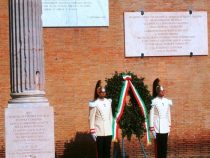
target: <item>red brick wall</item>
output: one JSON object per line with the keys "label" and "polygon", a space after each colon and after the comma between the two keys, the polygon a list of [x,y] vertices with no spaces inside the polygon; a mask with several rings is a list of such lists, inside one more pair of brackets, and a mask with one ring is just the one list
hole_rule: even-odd
{"label": "red brick wall", "polygon": [[[65,148],[70,150],[72,141],[74,145],[74,151],[80,151],[78,143],[84,145],[83,139],[76,139],[83,137],[88,141],[86,132],[88,131],[88,101],[92,99],[95,84],[98,79],[104,79],[112,76],[115,71],[131,71],[140,76],[145,77],[145,81],[151,91],[152,81],[158,76],[167,90],[167,96],[173,100],[174,104],[172,111],[172,129],[169,142],[169,157],[186,157],[201,156],[205,157],[210,156],[210,92],[209,88],[210,82],[210,56],[180,57],[161,57],[127,58],[124,57],[124,44],[123,13],[126,11],[136,11],[143,8],[145,12],[148,11],[186,11],[191,7],[197,11],[208,11],[210,14],[210,0],[204,0],[129,0],[110,0],[110,27],[72,28],[44,28],[45,67],[46,79],[45,90],[50,103],[54,107],[55,115],[55,130],[56,154],[59,156],[63,155]],[[3,157],[4,145],[4,109],[7,105],[9,98],[9,72],[8,13],[7,0],[0,0],[0,7],[0,86],[1,90],[0,97],[0,152],[0,157]],[[133,143],[126,144],[126,151],[130,157],[141,157],[138,141],[132,140]],[[153,155],[153,146],[146,148],[149,155]],[[208,16],[208,25],[210,29],[210,16]],[[95,149],[91,145],[88,152]]]}
{"label": "red brick wall", "polygon": [[4,142],[4,110],[6,106],[7,108],[7,103],[10,97],[10,88],[9,63],[9,38],[8,33],[9,27],[8,29],[9,24],[8,19],[8,8],[7,3],[9,3],[5,0],[1,1],[0,2],[0,90],[1,88],[0,93],[0,158],[4,158],[5,157],[4,154],[5,147]]}

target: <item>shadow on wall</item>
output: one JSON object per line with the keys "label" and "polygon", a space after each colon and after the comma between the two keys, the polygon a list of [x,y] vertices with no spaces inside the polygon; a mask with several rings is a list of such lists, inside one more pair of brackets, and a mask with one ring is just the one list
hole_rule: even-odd
{"label": "shadow on wall", "polygon": [[5,147],[3,145],[0,150],[0,158],[5,158]]}
{"label": "shadow on wall", "polygon": [[92,138],[91,137],[89,133],[83,132],[77,132],[75,138],[72,139],[66,142],[65,141],[64,148],[64,152],[62,156],[58,158],[95,158],[96,152],[96,145]]}
{"label": "shadow on wall", "polygon": [[[93,140],[90,134],[85,132],[77,132],[75,138],[74,138],[70,140],[65,142],[64,147],[64,152],[62,156],[56,156],[56,158],[96,158],[96,144]],[[111,151],[113,155],[113,158],[120,158],[121,156],[121,152],[119,143],[112,143],[113,147]]]}

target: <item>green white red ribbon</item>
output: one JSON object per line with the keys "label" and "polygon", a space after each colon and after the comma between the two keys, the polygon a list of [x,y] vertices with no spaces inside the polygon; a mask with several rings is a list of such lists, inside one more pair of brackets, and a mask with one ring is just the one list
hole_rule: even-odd
{"label": "green white red ribbon", "polygon": [[146,132],[147,144],[151,144],[149,129],[149,123],[147,111],[146,107],[138,92],[134,86],[133,85],[131,81],[131,76],[123,76],[124,80],[121,92],[119,101],[116,115],[114,117],[112,127],[112,135],[113,141],[117,141],[118,139],[118,132],[119,126],[118,122],[119,122],[124,110],[126,98],[128,91],[128,90],[130,87],[134,95],[139,107],[140,107],[141,111],[144,115],[145,119],[144,127],[146,130]]}

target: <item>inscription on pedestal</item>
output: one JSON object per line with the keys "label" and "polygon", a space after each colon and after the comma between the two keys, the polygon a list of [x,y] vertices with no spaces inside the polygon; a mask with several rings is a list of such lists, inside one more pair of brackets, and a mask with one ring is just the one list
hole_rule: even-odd
{"label": "inscription on pedestal", "polygon": [[39,108],[7,108],[5,112],[6,139],[6,157],[9,158],[54,158],[55,153],[54,146],[54,124],[53,109],[50,107],[43,107]]}

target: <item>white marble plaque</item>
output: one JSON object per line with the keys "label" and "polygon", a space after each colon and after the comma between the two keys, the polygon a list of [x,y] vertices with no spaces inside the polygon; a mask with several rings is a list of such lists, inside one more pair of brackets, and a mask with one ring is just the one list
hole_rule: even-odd
{"label": "white marble plaque", "polygon": [[55,158],[54,135],[54,116],[52,107],[41,107],[37,108],[6,108],[5,113],[5,119],[6,151],[6,158]]}
{"label": "white marble plaque", "polygon": [[109,24],[109,5],[108,0],[42,0],[42,7],[43,13],[42,18],[44,27],[76,27],[83,26],[81,27],[90,26],[108,26]]}
{"label": "white marble plaque", "polygon": [[208,55],[208,35],[207,16],[207,12],[199,12],[195,11],[190,14],[187,12],[146,12],[142,16],[140,12],[125,12],[124,16],[125,24],[125,57],[136,57],[141,56],[142,53],[145,56],[175,56],[190,55],[191,51],[195,55]]}

